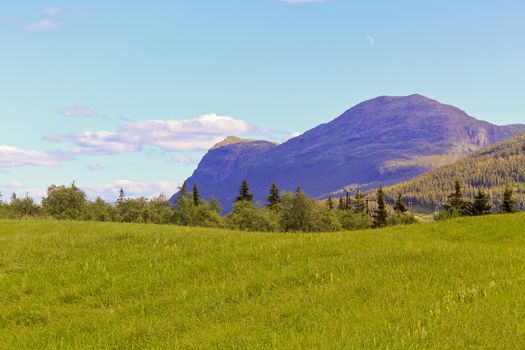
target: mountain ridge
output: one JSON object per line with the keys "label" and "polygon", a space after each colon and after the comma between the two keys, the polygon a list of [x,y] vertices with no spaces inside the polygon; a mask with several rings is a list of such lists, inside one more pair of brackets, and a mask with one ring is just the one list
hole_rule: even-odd
{"label": "mountain ridge", "polygon": [[225,206],[226,212],[230,209],[241,181],[247,179],[257,200],[263,200],[270,185],[274,182],[283,190],[290,191],[299,186],[308,194],[315,197],[323,197],[351,184],[359,185],[365,189],[375,187],[380,184],[389,185],[407,180],[439,166],[449,164],[463,156],[507,138],[525,130],[525,125],[500,126],[476,119],[457,107],[444,104],[418,94],[403,97],[382,96],[363,102],[349,109],[333,120],[313,128],[298,136],[278,145],[265,141],[248,140],[244,142],[237,142],[210,149],[187,182],[190,187],[197,182],[205,198],[214,195]]}

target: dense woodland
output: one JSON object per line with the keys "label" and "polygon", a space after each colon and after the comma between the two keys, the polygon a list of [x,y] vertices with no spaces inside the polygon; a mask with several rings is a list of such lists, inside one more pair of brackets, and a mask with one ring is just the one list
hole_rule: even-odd
{"label": "dense woodland", "polygon": [[417,206],[433,210],[445,204],[447,200],[447,194],[454,190],[455,180],[461,181],[464,197],[472,201],[479,190],[485,191],[492,205],[497,206],[503,200],[502,196],[507,185],[511,185],[514,189],[514,198],[517,209],[525,210],[525,133],[492,146],[488,147],[477,152],[472,155],[450,165],[433,170],[412,180],[386,188],[387,198],[392,199],[399,193],[403,193],[405,199]]}

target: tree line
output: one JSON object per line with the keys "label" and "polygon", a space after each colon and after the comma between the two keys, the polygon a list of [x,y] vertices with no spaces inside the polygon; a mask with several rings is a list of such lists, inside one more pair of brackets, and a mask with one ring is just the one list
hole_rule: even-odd
{"label": "tree line", "polygon": [[167,197],[162,195],[149,199],[143,197],[135,198],[127,198],[123,189],[120,190],[118,197],[114,203],[109,203],[99,197],[92,201],[87,199],[86,193],[73,183],[68,186],[50,186],[40,205],[29,196],[19,197],[13,193],[9,201],[0,201],[0,219],[18,219],[30,217],[52,218],[58,220],[78,220],[108,222],[146,223],[223,228],[246,231],[287,232],[321,232],[362,229],[415,222],[414,215],[407,213],[407,207],[402,201],[392,208],[387,205],[382,188],[378,190],[377,208],[371,210],[365,202],[365,195],[359,191],[352,197],[340,198],[338,203],[331,197],[326,201],[319,201],[309,197],[299,188],[292,192],[281,192],[276,184],[271,184],[266,204],[255,203],[247,181],[243,181],[232,210],[227,216],[221,216],[222,209],[220,203],[213,197],[208,200],[203,199],[197,184],[188,190],[185,183],[180,189],[177,199],[172,207]]}
{"label": "tree line", "polygon": [[[73,183],[69,186],[50,186],[40,205],[29,196],[17,197],[14,193],[8,202],[0,201],[0,219],[20,219],[26,217],[52,218],[58,220],[77,220],[111,222],[167,224],[231,229],[246,231],[281,232],[325,232],[345,230],[355,230],[416,223],[415,216],[409,211],[402,194],[398,194],[397,199],[391,204],[387,203],[385,192],[382,186],[374,193],[373,200],[358,188],[352,196],[348,190],[337,199],[330,195],[324,202],[308,197],[299,187],[293,192],[281,192],[276,184],[271,184],[265,204],[255,203],[247,181],[243,181],[241,185],[232,210],[227,216],[221,216],[222,209],[220,203],[213,197],[208,200],[202,198],[198,185],[194,184],[190,191],[184,183],[172,208],[166,196],[162,195],[149,199],[144,197],[134,198],[127,198],[122,188],[115,203],[109,203],[99,197],[92,201],[88,200],[86,194]],[[456,181],[454,192],[450,193],[442,212],[436,215],[437,221],[458,216],[488,215],[494,211],[484,191],[480,190],[472,202],[464,198],[460,182]],[[504,213],[511,213],[515,211],[512,188],[507,186],[500,209]]]}
{"label": "tree line", "polygon": [[506,186],[503,192],[501,202],[499,208],[495,208],[491,203],[489,196],[484,190],[479,189],[472,200],[465,199],[461,183],[460,181],[455,181],[454,187],[454,191],[447,196],[446,202],[443,206],[443,211],[435,215],[435,220],[442,220],[460,216],[476,216],[489,215],[495,212],[504,213],[513,213],[517,211],[516,207],[516,203],[514,199],[514,189],[509,185]]}

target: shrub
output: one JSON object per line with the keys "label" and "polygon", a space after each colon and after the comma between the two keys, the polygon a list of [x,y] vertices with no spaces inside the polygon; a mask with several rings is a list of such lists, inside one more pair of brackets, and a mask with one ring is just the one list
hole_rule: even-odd
{"label": "shrub", "polygon": [[353,230],[357,230],[368,229],[372,227],[373,222],[369,215],[363,212],[359,213],[352,210],[345,210],[341,211],[338,211],[339,219],[343,229],[352,231]]}
{"label": "shrub", "polygon": [[221,227],[223,226],[222,222],[223,220],[219,213],[217,212],[217,208],[212,207],[209,203],[204,203],[200,205],[192,208],[191,211],[192,214],[190,224],[192,226],[207,227],[211,228],[216,227]]}
{"label": "shrub", "polygon": [[197,205],[196,205],[192,194],[182,194],[177,199],[177,203],[172,213],[172,222],[178,225],[185,226],[216,227],[222,227],[222,219],[220,215],[221,208],[217,201],[212,199],[209,204],[203,200],[199,200]]}
{"label": "shrub", "polygon": [[116,207],[117,217],[117,221],[121,222],[134,223],[145,223],[150,222],[151,213],[148,207],[148,203],[147,199],[143,197],[140,197],[135,199],[125,199],[118,201]]}
{"label": "shrub", "polygon": [[387,220],[387,226],[406,225],[414,224],[418,222],[417,221],[415,217],[412,213],[406,213],[396,212],[388,217]]}
{"label": "shrub", "polygon": [[58,220],[81,220],[87,202],[85,193],[78,188],[77,188],[74,183],[68,187],[51,185],[47,191],[47,197],[43,199],[42,206],[44,213]]}
{"label": "shrub", "polygon": [[9,219],[19,219],[27,217],[34,217],[41,216],[42,212],[41,207],[36,204],[33,199],[26,194],[26,196],[22,198],[18,198],[15,193],[13,194],[9,204],[4,204],[3,209],[5,217]]}
{"label": "shrub", "polygon": [[448,220],[459,217],[461,215],[460,214],[456,209],[453,209],[449,210],[440,212],[435,215],[434,216],[434,220],[437,221],[443,221]]}
{"label": "shrub", "polygon": [[149,222],[157,224],[169,224],[172,220],[173,213],[170,207],[169,200],[165,195],[162,194],[150,200],[148,204],[149,218]]}
{"label": "shrub", "polygon": [[117,215],[115,208],[110,204],[106,202],[102,199],[99,196],[95,201],[87,203],[84,208],[83,215],[82,215],[84,220],[91,221],[107,222],[114,221]]}
{"label": "shrub", "polygon": [[282,215],[281,226],[284,232],[321,232],[338,231],[342,228],[336,213],[330,210],[324,205],[310,198],[298,189],[295,194],[289,193],[285,194],[282,199]]}
{"label": "shrub", "polygon": [[239,201],[234,204],[232,212],[226,217],[226,225],[228,228],[245,231],[276,232],[280,230],[279,219],[279,215],[277,211],[266,208],[256,208],[251,202],[245,201]]}

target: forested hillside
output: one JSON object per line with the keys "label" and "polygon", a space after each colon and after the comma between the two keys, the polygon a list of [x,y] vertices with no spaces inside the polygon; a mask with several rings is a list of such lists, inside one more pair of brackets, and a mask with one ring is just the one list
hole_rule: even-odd
{"label": "forested hillside", "polygon": [[446,200],[446,196],[453,191],[456,179],[462,183],[465,198],[472,199],[478,189],[484,189],[489,195],[494,206],[499,205],[506,185],[510,185],[515,189],[514,196],[517,209],[525,209],[525,134],[521,134],[497,144],[478,151],[469,156],[450,165],[436,169],[414,179],[385,189],[389,198],[395,198],[398,193],[402,193],[405,199],[412,202],[416,206],[432,209],[443,204]]}

